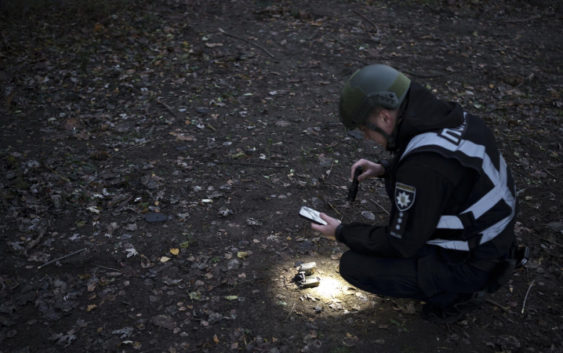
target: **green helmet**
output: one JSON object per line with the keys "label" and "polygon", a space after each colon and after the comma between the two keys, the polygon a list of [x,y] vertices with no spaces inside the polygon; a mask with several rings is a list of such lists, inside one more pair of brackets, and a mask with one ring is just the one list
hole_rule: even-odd
{"label": "green helmet", "polygon": [[399,108],[405,97],[410,85],[410,79],[400,72],[389,66],[381,64],[373,64],[356,71],[347,81],[341,93],[339,108],[341,121],[349,129],[353,129],[365,124],[372,110],[377,107],[394,110]]}

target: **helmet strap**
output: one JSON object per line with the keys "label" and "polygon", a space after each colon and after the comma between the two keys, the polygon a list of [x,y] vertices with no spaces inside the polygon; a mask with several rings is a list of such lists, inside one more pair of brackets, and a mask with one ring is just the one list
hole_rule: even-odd
{"label": "helmet strap", "polygon": [[384,131],[384,130],[375,124],[369,121],[368,120],[365,124],[366,127],[371,130],[380,134],[386,139],[387,143],[386,149],[392,152],[395,148],[395,139],[394,137],[396,128],[395,127],[394,132],[390,135]]}

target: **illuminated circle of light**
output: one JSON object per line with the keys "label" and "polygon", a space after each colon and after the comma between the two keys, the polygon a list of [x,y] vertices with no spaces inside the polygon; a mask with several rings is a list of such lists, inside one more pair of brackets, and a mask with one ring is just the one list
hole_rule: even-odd
{"label": "illuminated circle of light", "polygon": [[320,283],[318,287],[312,289],[312,293],[313,292],[320,297],[327,299],[337,297],[344,294],[344,291],[348,286],[346,282],[339,278],[331,276],[321,276],[320,279]]}
{"label": "illuminated circle of light", "polygon": [[316,312],[319,307],[324,315],[335,316],[347,315],[351,311],[361,310],[370,308],[374,302],[364,295],[357,295],[361,292],[343,279],[338,272],[334,268],[336,264],[332,261],[326,261],[316,258],[317,268],[311,276],[317,277],[320,279],[318,287],[299,289],[297,284],[292,280],[297,273],[297,268],[294,260],[283,262],[271,268],[272,287],[271,297],[274,304],[288,311],[288,317],[297,312],[306,313],[312,310]]}

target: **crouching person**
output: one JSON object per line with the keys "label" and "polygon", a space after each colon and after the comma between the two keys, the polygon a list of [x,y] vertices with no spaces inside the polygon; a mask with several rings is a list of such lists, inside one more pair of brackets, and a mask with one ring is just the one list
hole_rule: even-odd
{"label": "crouching person", "polygon": [[345,224],[334,218],[321,214],[327,225],[312,224],[312,228],[327,237],[346,244],[350,250],[344,253],[340,261],[340,272],[343,278],[358,288],[381,295],[424,300],[423,314],[446,319],[459,313],[458,304],[465,302],[479,292],[496,290],[518,261],[513,230],[517,206],[514,182],[507,164],[498,149],[492,132],[480,118],[464,112],[459,104],[439,100],[429,91],[392,67],[377,64],[367,66],[355,72],[346,82],[340,97],[340,118],[347,129],[361,129],[365,138],[374,141],[393,153],[392,160],[375,162],[360,158],[351,166],[351,176],[359,166],[363,169],[357,180],[361,181],[371,177],[385,178],[386,189],[392,205],[388,224],[378,226],[358,222]]}

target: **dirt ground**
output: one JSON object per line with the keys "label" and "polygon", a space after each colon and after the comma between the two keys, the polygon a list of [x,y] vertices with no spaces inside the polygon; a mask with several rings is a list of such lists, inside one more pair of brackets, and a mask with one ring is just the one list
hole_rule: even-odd
{"label": "dirt ground", "polygon": [[[560,3],[548,1],[273,1],[263,0],[57,1],[0,1],[0,352],[332,352],[563,352],[562,245],[563,220],[561,216],[562,138],[563,29]],[[296,214],[301,205],[308,205],[344,220],[386,223],[388,203],[380,180],[362,182],[356,203],[346,204],[349,168],[357,158],[379,159],[387,155],[380,148],[347,133],[338,121],[337,100],[344,79],[360,66],[377,62],[393,65],[443,98],[460,102],[466,110],[481,115],[493,129],[517,182],[520,210],[516,230],[519,241],[531,247],[532,258],[527,267],[514,273],[509,283],[458,322],[447,325],[421,319],[421,303],[412,300],[385,298],[362,292],[338,280],[338,258],[347,247],[321,238]],[[298,263],[316,260],[321,287],[299,290],[292,281]]]}

